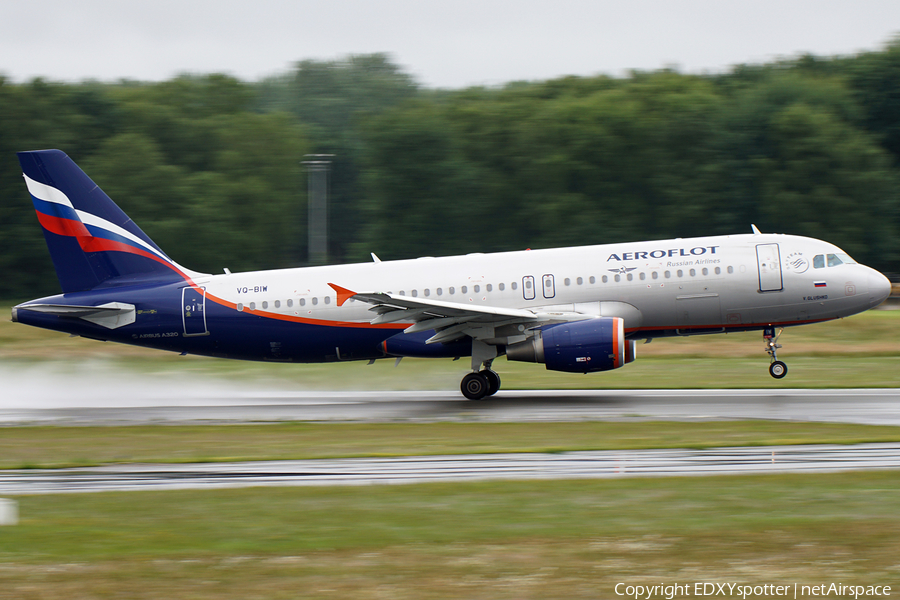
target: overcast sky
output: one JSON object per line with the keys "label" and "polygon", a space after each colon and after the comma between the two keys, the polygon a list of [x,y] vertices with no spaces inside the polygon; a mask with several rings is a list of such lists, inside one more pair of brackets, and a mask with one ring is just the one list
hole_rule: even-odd
{"label": "overcast sky", "polygon": [[900,32],[900,0],[593,0],[455,0],[451,2],[402,0],[151,0],[43,0],[36,2],[0,0],[0,73],[18,82],[38,76],[53,80],[116,79],[163,80],[184,72],[199,73],[224,72],[249,81],[288,71],[295,62],[305,59],[335,59],[351,54],[386,52],[421,84],[432,87],[456,87],[553,78],[564,75],[625,74],[629,69],[650,70],[673,66],[684,72],[721,72],[739,63],[761,63],[805,53],[827,56],[880,49]]}

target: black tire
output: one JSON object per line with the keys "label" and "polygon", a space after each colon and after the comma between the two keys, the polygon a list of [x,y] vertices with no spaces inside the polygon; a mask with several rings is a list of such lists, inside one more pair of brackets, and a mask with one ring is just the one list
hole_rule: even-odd
{"label": "black tire", "polygon": [[474,373],[469,373],[462,379],[461,386],[461,391],[466,398],[470,400],[479,400],[488,395],[489,387],[488,378],[481,373]]}
{"label": "black tire", "polygon": [[501,380],[499,375],[495,372],[489,369],[485,369],[480,372],[488,381],[488,389],[487,396],[492,396],[497,393],[501,386]]}
{"label": "black tire", "polygon": [[769,371],[772,377],[778,379],[785,377],[788,371],[786,364],[780,361],[775,361],[770,364]]}

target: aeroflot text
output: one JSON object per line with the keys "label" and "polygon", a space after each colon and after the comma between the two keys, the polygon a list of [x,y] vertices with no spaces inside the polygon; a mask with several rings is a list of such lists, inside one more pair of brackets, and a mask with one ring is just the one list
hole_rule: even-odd
{"label": "aeroflot text", "polygon": [[744,585],[733,583],[723,583],[697,582],[685,584],[631,585],[624,583],[617,583],[615,587],[616,596],[626,596],[637,600],[661,597],[671,600],[679,596],[720,596],[739,597],[745,599],[755,596],[785,596],[795,598],[804,598],[830,596],[839,596],[856,598],[870,596],[890,596],[891,586],[844,585],[839,583],[816,585],[777,585],[773,584],[757,585]]}
{"label": "aeroflot text", "polygon": [[607,261],[623,261],[649,259],[668,258],[679,256],[680,257],[700,256],[706,254],[716,254],[716,249],[721,246],[710,246],[706,247],[696,247],[689,249],[682,248],[678,249],[627,252],[620,255],[615,253],[610,255]]}

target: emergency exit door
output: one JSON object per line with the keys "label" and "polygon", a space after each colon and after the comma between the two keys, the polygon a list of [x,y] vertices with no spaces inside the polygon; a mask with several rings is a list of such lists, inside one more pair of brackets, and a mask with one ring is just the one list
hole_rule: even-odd
{"label": "emergency exit door", "polygon": [[555,280],[553,274],[545,274],[542,278],[542,286],[543,294],[544,298],[550,299],[555,297]]}

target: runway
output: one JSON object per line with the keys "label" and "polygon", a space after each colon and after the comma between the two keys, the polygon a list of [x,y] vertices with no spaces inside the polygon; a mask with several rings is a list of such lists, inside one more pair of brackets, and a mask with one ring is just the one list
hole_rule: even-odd
{"label": "runway", "polygon": [[763,419],[900,425],[900,389],[812,390],[808,389],[704,390],[504,390],[486,401],[465,401],[457,390],[442,392],[345,392],[291,391],[191,384],[130,381],[121,385],[45,388],[44,383],[36,381],[31,389],[8,388],[0,402],[0,425],[45,424],[91,425],[104,424],[273,422],[282,421],[552,421],[631,419],[675,420],[714,419]]}
{"label": "runway", "polygon": [[900,469],[900,444],[866,444],[853,446],[822,445],[745,448],[721,448],[705,450],[645,450],[578,452],[555,454],[510,454],[282,461],[169,465],[118,465],[77,469],[0,471],[0,495],[186,489],[205,489],[260,486],[300,486],[396,484],[498,480],[571,479],[597,479],[641,477],[833,472],[866,469]]}
{"label": "runway", "polygon": [[[0,425],[104,425],[322,421],[388,421],[411,422],[454,421],[700,420],[761,419],[900,425],[900,389],[798,390],[598,390],[502,391],[486,401],[466,402],[458,392],[346,392],[288,391],[169,380],[105,381],[101,384],[62,387],[52,378],[13,378],[13,382],[27,382],[32,388],[9,386],[0,401]],[[357,485],[505,479],[596,478],[640,476],[681,476],[750,473],[822,472],[858,469],[900,469],[900,443],[852,446],[796,446],[702,450],[663,450],[355,459],[173,465],[115,465],[86,469],[0,471],[0,495],[103,491],[286,485]]]}

